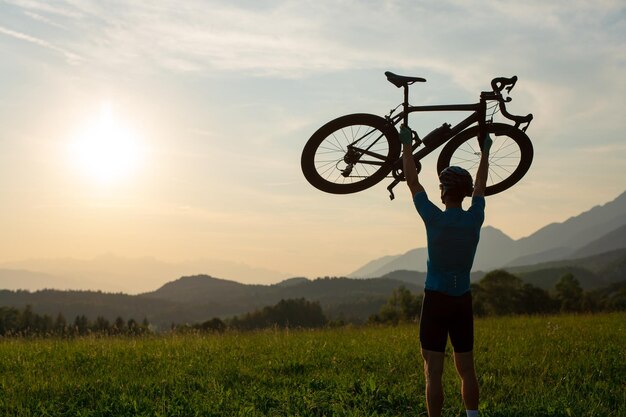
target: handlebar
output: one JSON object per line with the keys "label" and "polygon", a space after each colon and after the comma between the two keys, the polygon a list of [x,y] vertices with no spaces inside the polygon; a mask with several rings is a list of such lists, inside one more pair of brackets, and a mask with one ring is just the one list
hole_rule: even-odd
{"label": "handlebar", "polygon": [[529,114],[525,116],[518,116],[510,114],[506,109],[505,102],[501,100],[500,103],[500,110],[503,116],[515,122],[515,128],[519,128],[520,124],[525,123],[527,124],[521,130],[525,132],[533,118],[533,114]]}
{"label": "handlebar", "polygon": [[503,116],[515,122],[515,127],[518,128],[523,123],[527,123],[521,130],[525,132],[533,118],[533,114],[529,114],[525,116],[517,116],[509,113],[506,108],[506,103],[512,101],[511,97],[503,97],[501,93],[505,89],[509,94],[518,80],[517,76],[510,77],[512,78],[500,77],[494,78],[491,82],[492,92],[483,92],[481,95],[481,100],[497,100],[499,103],[500,110]]}
{"label": "handlebar", "polygon": [[492,90],[497,93],[501,93],[503,89],[507,88],[506,89],[508,93],[512,90],[518,80],[517,75],[510,78],[500,77],[494,78],[491,82]]}

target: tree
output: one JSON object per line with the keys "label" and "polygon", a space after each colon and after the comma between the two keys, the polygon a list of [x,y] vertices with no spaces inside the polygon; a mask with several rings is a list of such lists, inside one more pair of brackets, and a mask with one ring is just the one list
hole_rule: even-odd
{"label": "tree", "polygon": [[520,278],[504,270],[494,270],[485,275],[478,284],[472,286],[473,303],[477,314],[495,315],[518,314],[526,312],[524,304],[524,284]]}
{"label": "tree", "polygon": [[119,316],[115,319],[115,321],[113,327],[114,333],[119,334],[124,333],[125,328],[126,324],[123,318]]}
{"label": "tree", "polygon": [[20,326],[20,330],[25,334],[27,334],[32,331],[35,327],[35,314],[32,309],[32,305],[27,305],[21,314]]}
{"label": "tree", "polygon": [[520,299],[523,308],[523,312],[529,314],[545,314],[557,312],[559,308],[559,304],[552,298],[548,292],[540,288],[527,283],[523,285]]}
{"label": "tree", "polygon": [[392,294],[381,308],[378,314],[373,315],[369,319],[370,322],[379,323],[390,323],[397,324],[401,322],[417,321],[420,313],[422,304],[422,297],[413,294],[405,286],[401,286],[393,290]]}
{"label": "tree", "polygon": [[93,325],[93,330],[98,333],[103,334],[105,334],[109,332],[111,326],[110,325],[109,321],[105,318],[99,315],[96,319],[95,323]]}
{"label": "tree", "polygon": [[231,327],[241,329],[252,329],[276,326],[283,327],[293,327],[312,328],[324,326],[326,323],[326,318],[323,313],[319,302],[310,302],[302,298],[298,299],[282,299],[276,305],[264,307],[263,309],[248,313],[241,317],[234,317],[229,323]]}
{"label": "tree", "polygon": [[85,315],[80,315],[75,318],[74,322],[73,329],[76,334],[83,335],[88,333],[90,324],[89,321]]}
{"label": "tree", "polygon": [[18,331],[20,324],[20,311],[15,308],[11,307],[0,307],[0,335],[4,336],[11,335],[17,331]]}
{"label": "tree", "polygon": [[216,317],[210,320],[206,321],[199,325],[193,327],[196,327],[203,331],[212,331],[221,333],[222,332],[226,330],[226,324],[220,319]]}
{"label": "tree", "polygon": [[578,280],[570,272],[561,277],[555,287],[557,299],[560,301],[560,307],[561,311],[568,312],[581,311],[583,298],[583,291]]}
{"label": "tree", "polygon": [[62,313],[59,313],[56,318],[54,325],[54,330],[55,334],[60,336],[65,334],[66,332],[67,327],[67,323],[65,318]]}
{"label": "tree", "polygon": [[128,333],[134,335],[139,333],[138,325],[136,321],[132,318],[130,318],[127,323],[127,329]]}

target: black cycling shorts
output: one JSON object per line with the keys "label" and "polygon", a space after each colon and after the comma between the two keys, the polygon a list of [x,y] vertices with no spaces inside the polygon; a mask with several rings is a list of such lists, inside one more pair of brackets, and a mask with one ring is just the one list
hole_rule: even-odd
{"label": "black cycling shorts", "polygon": [[454,351],[458,353],[469,352],[473,350],[473,317],[471,293],[468,292],[460,296],[452,296],[437,291],[425,290],[420,319],[420,340],[422,349],[444,353],[448,335],[449,335]]}

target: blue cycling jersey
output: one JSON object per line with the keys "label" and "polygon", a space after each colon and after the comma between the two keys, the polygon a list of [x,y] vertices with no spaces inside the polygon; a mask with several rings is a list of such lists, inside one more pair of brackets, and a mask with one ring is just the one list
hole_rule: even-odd
{"label": "blue cycling jersey", "polygon": [[481,196],[474,196],[470,208],[466,211],[461,208],[449,208],[443,211],[430,201],[424,191],[415,194],[413,200],[416,208],[426,226],[428,250],[426,289],[441,292],[455,296],[461,295],[470,290],[470,275],[480,235],[480,230],[484,219],[485,199]]}

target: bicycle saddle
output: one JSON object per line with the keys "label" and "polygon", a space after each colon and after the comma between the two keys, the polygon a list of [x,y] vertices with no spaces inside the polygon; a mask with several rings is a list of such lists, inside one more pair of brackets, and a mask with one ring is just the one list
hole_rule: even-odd
{"label": "bicycle saddle", "polygon": [[426,79],[419,77],[415,77],[403,76],[395,74],[388,71],[384,73],[386,74],[387,80],[399,88],[405,86],[407,86],[416,82],[426,82]]}

